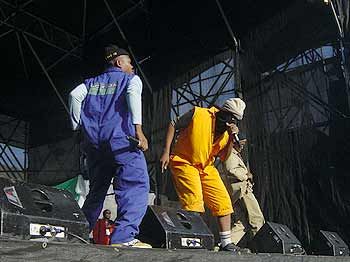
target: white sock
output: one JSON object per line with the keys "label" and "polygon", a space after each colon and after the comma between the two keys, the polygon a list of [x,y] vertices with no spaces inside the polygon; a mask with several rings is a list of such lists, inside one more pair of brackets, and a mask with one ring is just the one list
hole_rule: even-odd
{"label": "white sock", "polygon": [[232,243],[231,236],[231,230],[229,231],[219,232],[219,234],[221,242],[221,246],[224,247],[229,244]]}

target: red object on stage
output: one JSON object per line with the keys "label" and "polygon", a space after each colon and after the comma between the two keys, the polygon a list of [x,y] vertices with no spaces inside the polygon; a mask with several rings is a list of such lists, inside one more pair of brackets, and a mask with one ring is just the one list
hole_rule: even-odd
{"label": "red object on stage", "polygon": [[110,236],[112,233],[115,227],[113,221],[105,219],[98,219],[95,226],[93,230],[93,239],[95,244],[105,245],[109,245],[110,243]]}

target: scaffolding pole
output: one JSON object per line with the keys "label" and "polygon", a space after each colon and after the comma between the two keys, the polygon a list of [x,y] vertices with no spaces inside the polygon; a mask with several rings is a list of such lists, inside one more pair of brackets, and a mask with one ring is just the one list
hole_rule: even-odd
{"label": "scaffolding pole", "polygon": [[135,56],[131,46],[126,37],[126,36],[118,22],[107,0],[104,0],[104,2],[110,14],[113,19],[114,23],[119,31],[120,34],[122,38],[127,45],[128,51],[129,49],[130,54],[134,61],[137,68],[142,76],[145,83],[151,94],[153,92],[152,89],[152,88],[149,82],[140,65]]}
{"label": "scaffolding pole", "polygon": [[65,110],[68,115],[70,114],[69,111],[68,107],[59,92],[50,76],[42,62],[38,55],[34,49],[31,43],[25,34],[22,35],[38,62],[40,66],[47,78],[53,89],[63,106]]}
{"label": "scaffolding pole", "polygon": [[234,70],[235,92],[237,97],[243,98],[242,88],[241,86],[240,65],[240,54],[239,56],[240,48],[240,42],[236,37],[233,32],[232,28],[227,18],[219,0],[215,0],[221,15],[225,23],[227,29],[232,40],[234,44],[234,50],[235,54],[234,59]]}
{"label": "scaffolding pole", "polygon": [[346,65],[347,64],[347,60],[345,54],[345,48],[344,44],[345,38],[344,30],[340,22],[340,20],[339,9],[337,13],[336,8],[332,0],[329,0],[329,1],[332,11],[335,21],[336,22],[339,36],[339,42],[341,61],[341,67],[346,85],[346,90],[349,98],[350,88],[350,78],[349,74],[350,74],[349,70]]}

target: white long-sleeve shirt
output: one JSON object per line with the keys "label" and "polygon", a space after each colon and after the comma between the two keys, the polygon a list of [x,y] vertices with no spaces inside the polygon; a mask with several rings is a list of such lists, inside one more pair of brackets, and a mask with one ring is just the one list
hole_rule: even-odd
{"label": "white long-sleeve shirt", "polygon": [[[142,92],[142,82],[139,76],[135,75],[129,82],[129,84],[127,87],[126,97],[128,106],[131,113],[132,124],[142,124],[142,105],[141,101],[142,97],[141,98]],[[81,108],[83,102],[88,93],[87,87],[82,83],[72,90],[69,96],[69,103],[70,117],[73,131],[79,129],[80,124],[80,120]]]}

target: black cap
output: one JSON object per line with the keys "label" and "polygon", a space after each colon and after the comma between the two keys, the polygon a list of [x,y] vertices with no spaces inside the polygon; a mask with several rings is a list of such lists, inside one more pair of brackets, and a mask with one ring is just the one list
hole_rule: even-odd
{"label": "black cap", "polygon": [[117,57],[121,55],[129,55],[129,53],[124,49],[117,47],[119,46],[113,45],[112,44],[105,47],[105,60],[108,62]]}

